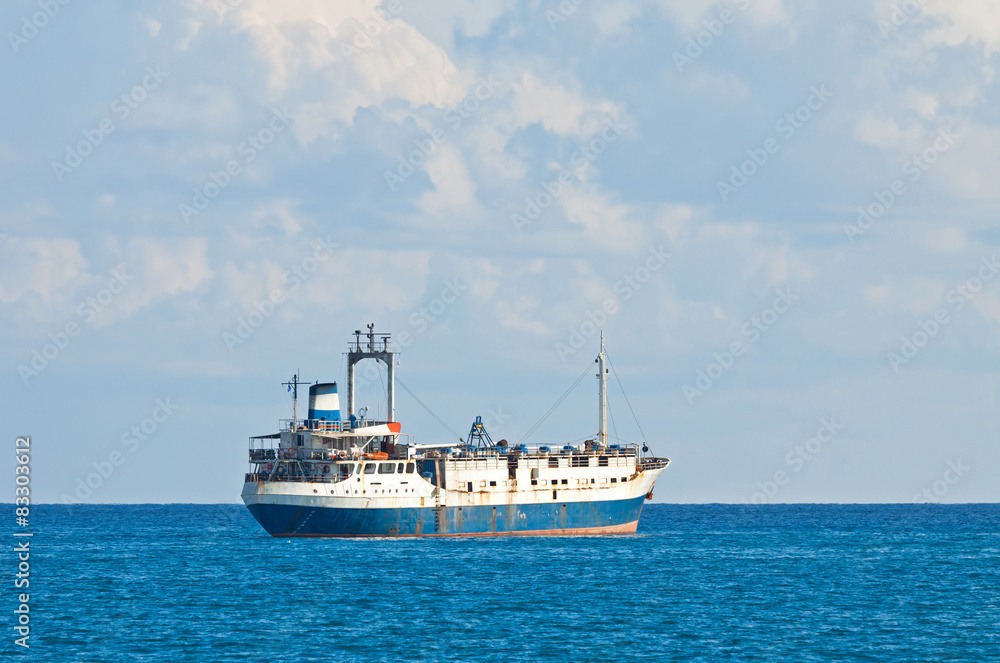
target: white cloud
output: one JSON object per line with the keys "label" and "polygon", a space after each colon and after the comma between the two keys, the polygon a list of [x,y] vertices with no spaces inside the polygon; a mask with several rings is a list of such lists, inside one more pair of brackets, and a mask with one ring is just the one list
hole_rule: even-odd
{"label": "white cloud", "polygon": [[854,136],[861,142],[886,150],[895,150],[916,149],[923,146],[925,139],[925,133],[923,127],[914,123],[902,130],[894,117],[889,117],[882,113],[870,111],[864,114],[854,127]]}
{"label": "white cloud", "polygon": [[467,282],[469,286],[469,295],[478,302],[486,302],[493,298],[499,287],[503,276],[502,270],[490,260],[479,258],[465,261],[460,272],[463,283]]}
{"label": "white cloud", "polygon": [[[985,320],[995,323],[1000,323],[1000,296],[994,290],[987,290],[974,298],[971,303]],[[994,335],[1000,338],[1000,326],[994,326]]]}
{"label": "white cloud", "polygon": [[[434,188],[420,196],[416,203],[419,209],[426,215],[437,218],[447,215],[453,218],[458,215],[471,216],[479,212],[476,202],[476,186],[470,176],[461,154],[454,146],[445,144],[441,146],[430,155],[424,167]],[[467,217],[463,223],[469,223]]]}
{"label": "white cloud", "polygon": [[614,36],[628,33],[629,24],[642,15],[642,8],[640,4],[631,0],[626,0],[612,3],[604,3],[594,6],[592,13],[592,17],[598,29],[605,35]]}
{"label": "white cloud", "polygon": [[[325,277],[310,279],[303,289],[304,303],[342,310],[345,306],[357,310],[363,308],[369,311],[401,311],[418,305],[425,291],[430,270],[430,253],[425,251],[386,251],[351,248],[336,252],[333,260],[324,263]],[[365,274],[363,279],[356,278],[360,274]],[[371,269],[376,264],[379,269]]]}
{"label": "white cloud", "polygon": [[925,118],[933,118],[937,113],[940,105],[940,101],[938,95],[908,87],[900,96],[900,100],[903,106],[915,111]]}
{"label": "white cloud", "polygon": [[203,283],[212,279],[215,272],[209,267],[207,253],[208,241],[204,238],[179,238],[171,239],[147,237],[134,237],[127,242],[125,272],[134,279],[115,300],[109,315],[100,317],[100,324],[109,324],[117,319],[139,311],[158,298],[165,296],[173,296],[194,291]]}
{"label": "white cloud", "polygon": [[287,236],[295,235],[302,230],[302,223],[299,219],[298,207],[300,201],[287,199],[278,199],[258,206],[248,217],[247,221],[249,226],[256,229],[275,229]]}
{"label": "white cloud", "polygon": [[876,285],[869,285],[861,287],[861,294],[870,307],[878,309],[884,314],[903,313],[918,315],[926,315],[935,311],[941,304],[946,292],[945,286],[936,281],[921,277],[890,277]]}
{"label": "white cloud", "polygon": [[679,245],[682,241],[682,237],[689,234],[690,225],[694,215],[694,210],[690,207],[686,205],[666,205],[658,213],[655,221],[656,227],[666,233],[674,245]]}
{"label": "white cloud", "polygon": [[751,282],[762,280],[767,287],[784,284],[802,284],[812,280],[816,271],[806,256],[792,247],[791,242],[784,233],[766,232],[759,224],[750,222],[703,222],[692,232],[684,234],[676,246],[676,260],[700,263],[698,269],[712,269],[717,264],[719,272],[712,275],[717,287],[727,288],[732,292],[743,292]]}
{"label": "white cloud", "polygon": [[951,227],[930,228],[916,233],[917,240],[929,252],[935,254],[960,254],[966,247],[965,232],[960,228],[951,226]]}
{"label": "white cloud", "polygon": [[542,335],[548,333],[548,329],[544,323],[531,317],[532,313],[539,311],[542,303],[538,298],[523,293],[514,296],[509,300],[497,301],[494,306],[494,313],[501,326],[508,329]]}
{"label": "white cloud", "polygon": [[955,46],[968,42],[982,44],[987,53],[1000,50],[1000,5],[991,0],[924,0],[922,7],[924,13],[939,20],[940,24],[929,34],[929,41]]}
{"label": "white cloud", "polygon": [[159,35],[162,25],[159,21],[151,18],[144,18],[143,21],[150,35],[155,38]]}
{"label": "white cloud", "polygon": [[322,311],[322,316],[349,310],[371,313],[398,311],[417,306],[424,293],[429,272],[430,253],[423,251],[388,251],[353,248],[337,249],[331,257],[318,262],[318,269],[306,279],[298,279],[299,285],[284,278],[286,273],[292,274],[305,258],[313,255],[313,245],[303,243],[294,251],[287,251],[279,260],[272,257],[253,260],[229,260],[220,268],[221,292],[214,293],[219,308],[239,314],[252,309],[255,301],[261,301],[275,290],[281,290],[289,298],[279,309],[279,317],[299,320],[305,317],[317,318],[316,311]]}
{"label": "white cloud", "polygon": [[[320,136],[338,137],[337,124],[350,125],[358,108],[380,105],[389,99],[403,99],[415,107],[426,104],[442,107],[461,99],[466,81],[444,51],[399,17],[385,16],[378,1],[331,3],[318,0],[298,0],[276,3],[259,0],[248,0],[221,18],[250,36],[258,56],[268,69],[271,99],[295,103],[295,99],[310,99],[303,106],[303,126],[295,128],[299,139],[305,143]],[[365,24],[373,26],[366,33]]]}
{"label": "white cloud", "polygon": [[182,51],[186,50],[189,48],[192,41],[197,35],[201,28],[201,22],[194,20],[186,20],[184,23],[184,35],[178,45],[178,49]]}
{"label": "white cloud", "polygon": [[560,85],[548,85],[530,73],[524,73],[520,82],[513,85],[515,92],[511,108],[518,127],[525,127],[539,122],[547,131],[560,135],[585,136],[603,128],[603,121],[607,118],[619,118],[623,111],[622,105],[605,99],[590,101],[584,100],[580,93],[571,91]]}
{"label": "white cloud", "polygon": [[689,32],[703,29],[702,21],[711,15],[716,16],[724,9],[730,10],[737,16],[746,15],[752,18],[754,22],[763,25],[770,25],[774,24],[789,25],[791,20],[791,13],[785,6],[784,0],[654,0],[654,4],[658,4],[662,11],[678,23],[681,28]]}
{"label": "white cloud", "polygon": [[45,303],[64,298],[71,293],[77,280],[85,276],[88,264],[81,252],[80,244],[76,239],[64,238],[29,238],[11,237],[0,243],[0,302],[9,303],[15,302],[33,293],[41,297]]}
{"label": "white cloud", "polygon": [[637,248],[642,242],[645,235],[642,223],[635,219],[635,211],[629,205],[613,200],[610,194],[599,193],[594,186],[567,188],[559,200],[568,221],[582,228],[584,237],[594,246],[615,250],[628,250]]}

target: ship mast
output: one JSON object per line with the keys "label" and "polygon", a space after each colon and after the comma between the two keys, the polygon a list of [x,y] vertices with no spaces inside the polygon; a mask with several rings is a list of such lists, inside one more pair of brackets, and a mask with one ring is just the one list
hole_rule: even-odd
{"label": "ship mast", "polygon": [[283,383],[281,384],[288,386],[289,390],[293,391],[293,415],[292,430],[297,430],[297,388],[300,383],[298,377],[298,371],[293,377],[292,381]]}
{"label": "ship mast", "polygon": [[[349,345],[348,360],[348,415],[355,415],[355,365],[365,359],[374,359],[382,362],[387,367],[387,421],[393,422],[395,417],[394,410],[395,396],[395,357],[397,353],[393,352],[390,334],[374,333],[374,323],[367,325],[368,332],[364,334],[359,330],[355,330],[355,341]],[[376,336],[381,337],[381,348],[376,340]],[[367,336],[367,343],[363,343],[362,336]]]}
{"label": "ship mast", "polygon": [[607,372],[605,365],[606,356],[604,351],[603,330],[601,333],[601,347],[600,352],[595,362],[598,363],[599,369],[598,377],[599,379],[599,443],[603,446],[607,446]]}

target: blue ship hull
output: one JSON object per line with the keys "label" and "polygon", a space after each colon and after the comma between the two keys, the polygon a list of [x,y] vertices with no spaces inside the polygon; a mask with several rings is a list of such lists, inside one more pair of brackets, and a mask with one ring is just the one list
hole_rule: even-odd
{"label": "blue ship hull", "polygon": [[632,533],[636,531],[644,496],[624,500],[490,506],[355,509],[254,503],[247,508],[267,532],[276,537],[356,537],[526,535]]}

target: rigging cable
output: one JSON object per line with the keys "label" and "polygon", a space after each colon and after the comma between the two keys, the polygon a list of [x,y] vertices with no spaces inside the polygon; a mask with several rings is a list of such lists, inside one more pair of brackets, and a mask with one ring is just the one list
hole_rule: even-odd
{"label": "rigging cable", "polygon": [[[381,363],[378,363],[377,367],[379,379],[380,381],[381,393],[386,394],[384,402],[386,403],[387,410],[387,414],[386,419],[388,421],[389,414],[388,411],[388,401],[387,390],[385,385],[382,380]],[[383,401],[381,395],[378,403],[376,419],[378,418]],[[388,367],[386,370],[388,371]]]}
{"label": "rigging cable", "polygon": [[631,412],[644,441],[644,445],[648,447],[648,441],[634,412],[616,371],[611,361],[609,356],[606,355],[609,364],[622,392],[626,402]]}
{"label": "rigging cable", "polygon": [[523,443],[542,424],[569,395],[576,387],[584,377],[588,371],[592,370],[589,363],[583,372],[569,388],[549,409],[535,425],[531,427],[525,435],[519,440],[517,444]]}
{"label": "rigging cable", "polygon": [[424,403],[397,377],[395,377],[395,382],[401,386],[415,401],[457,439],[462,443],[464,443],[463,439]]}
{"label": "rigging cable", "polygon": [[621,441],[617,434],[617,431],[612,409],[611,406],[610,400],[606,400],[607,404],[608,413],[610,417],[615,439]]}

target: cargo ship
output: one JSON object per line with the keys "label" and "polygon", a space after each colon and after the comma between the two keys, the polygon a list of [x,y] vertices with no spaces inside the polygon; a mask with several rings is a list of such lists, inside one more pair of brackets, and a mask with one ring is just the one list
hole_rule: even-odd
{"label": "cargo ship", "polygon": [[[394,418],[396,354],[389,334],[377,334],[370,324],[366,335],[357,330],[347,352],[347,418],[342,418],[336,382],[309,384],[307,417],[298,419],[298,375],[286,384],[294,392],[292,419],[279,422],[279,432],[250,438],[249,468],[241,497],[254,518],[273,537],[379,537],[626,534],[636,532],[644,500],[651,499],[653,486],[671,460],[648,455],[648,445],[610,443],[607,427],[607,370],[603,334],[596,362],[599,385],[598,430],[593,437],[577,444],[527,446],[492,440],[480,417],[476,417],[467,439],[417,445]],[[380,362],[386,366],[386,421],[368,420],[365,407],[355,412],[355,366],[366,359]]]}

